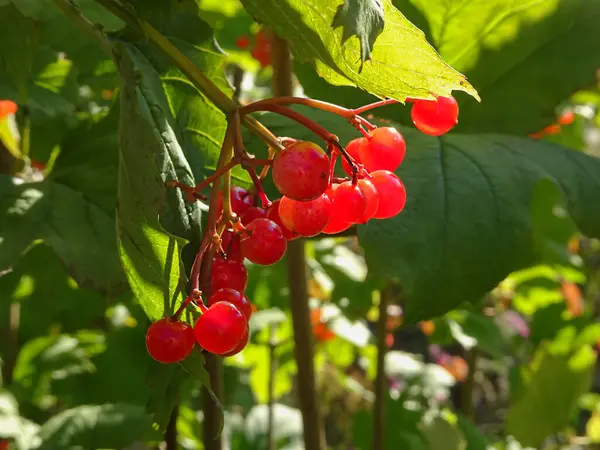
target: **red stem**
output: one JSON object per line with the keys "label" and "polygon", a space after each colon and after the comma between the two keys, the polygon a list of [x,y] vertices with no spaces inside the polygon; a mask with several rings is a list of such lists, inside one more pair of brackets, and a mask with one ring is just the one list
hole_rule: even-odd
{"label": "red stem", "polygon": [[352,114],[353,115],[357,116],[363,113],[376,108],[387,105],[391,104],[395,104],[399,102],[398,101],[394,99],[385,99],[380,101],[357,108],[353,110],[351,110]]}

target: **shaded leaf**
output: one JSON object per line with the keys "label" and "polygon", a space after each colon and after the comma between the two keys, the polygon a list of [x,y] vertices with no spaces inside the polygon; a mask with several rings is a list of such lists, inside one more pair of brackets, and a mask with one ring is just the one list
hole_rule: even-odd
{"label": "shaded leaf", "polygon": [[135,405],[121,404],[105,404],[103,405],[85,405],[70,409],[56,415],[42,425],[39,434],[42,442],[38,449],[43,450],[80,447],[87,448],[122,448],[130,445],[137,440],[143,440],[152,430],[150,416],[145,413],[141,407]]}
{"label": "shaded leaf", "polygon": [[[342,43],[348,40],[351,36],[356,35],[360,41],[361,61],[364,65],[364,62],[371,59],[371,53],[375,42],[377,38],[382,32],[384,28],[384,10],[381,0],[344,0],[343,4],[339,6],[334,17],[332,25],[334,28],[343,27]],[[362,63],[359,72],[362,71]]]}
{"label": "shaded leaf", "polygon": [[358,39],[350,39],[341,47],[339,43],[345,31],[331,28],[339,4],[338,0],[243,0],[244,7],[252,16],[271,27],[276,33],[290,41],[294,54],[298,60],[314,62],[319,74],[333,85],[357,86],[377,96],[394,98],[402,101],[407,97],[430,97],[432,93],[439,95],[449,95],[453,89],[462,90],[477,98],[477,94],[464,77],[441,60],[436,52],[427,42],[422,32],[413,25],[392,5],[390,0],[382,0],[385,17],[385,29],[378,38],[371,54],[371,61],[363,66],[363,70],[359,72],[361,61],[361,51]]}

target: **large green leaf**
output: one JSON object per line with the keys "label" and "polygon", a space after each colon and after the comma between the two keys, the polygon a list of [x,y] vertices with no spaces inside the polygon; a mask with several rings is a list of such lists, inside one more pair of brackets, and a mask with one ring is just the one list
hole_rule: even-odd
{"label": "large green leaf", "polygon": [[473,132],[503,132],[521,134],[536,132],[555,120],[555,107],[578,89],[595,83],[595,70],[600,66],[600,41],[597,37],[597,25],[600,18],[600,3],[586,0],[554,0],[538,1],[492,0],[483,2],[434,0],[410,0],[417,7],[409,17],[416,24],[426,19],[430,33],[429,38],[444,59],[456,69],[464,73],[477,88],[483,100],[481,104],[468,100],[461,104],[461,114],[458,129]]}
{"label": "large green leaf", "polygon": [[541,347],[531,368],[532,372],[522,396],[509,409],[506,419],[506,428],[508,433],[514,436],[524,445],[539,448],[546,437],[559,431],[568,424],[577,407],[580,396],[588,391],[592,383],[596,355],[590,346],[586,345],[581,347],[571,354],[557,354],[547,346]]}
{"label": "large green leaf", "polygon": [[139,440],[145,439],[152,430],[150,416],[145,413],[142,407],[125,404],[105,404],[103,405],[86,405],[66,410],[55,416],[42,425],[39,434],[42,442],[38,449],[43,450],[48,450],[60,448],[124,448]]}
{"label": "large green leaf", "polygon": [[314,61],[318,73],[334,85],[357,86],[375,95],[403,100],[407,97],[427,97],[432,94],[449,95],[452,90],[462,90],[476,97],[477,93],[463,76],[447,65],[427,42],[422,32],[413,25],[392,5],[390,0],[383,0],[385,23],[384,30],[375,42],[371,56],[371,61],[362,63],[359,39],[355,36],[342,43],[344,27],[332,27],[340,1],[334,0],[242,0],[243,5],[252,16],[271,27],[276,32],[290,41],[295,55],[301,61]]}
{"label": "large green leaf", "polygon": [[36,43],[35,29],[35,25],[33,21],[23,16],[13,4],[0,7],[0,70],[8,72],[19,91],[20,97],[16,100],[22,100],[26,93],[25,89],[33,61]]}
{"label": "large green leaf", "polygon": [[60,157],[55,161],[55,171],[46,179],[40,182],[25,182],[5,175],[0,178],[0,268],[4,269],[15,263],[19,256],[37,239],[43,239],[52,247],[74,278],[80,285],[115,295],[124,289],[125,282],[118,258],[114,227],[115,178],[117,150],[114,130],[116,115],[109,115],[99,119],[93,119],[83,123],[81,129],[76,129],[73,135],[65,141]]}
{"label": "large green leaf", "polygon": [[[405,319],[410,322],[440,315],[464,302],[475,302],[510,273],[535,261],[536,253],[531,214],[532,196],[539,180],[549,178],[556,182],[565,196],[569,213],[581,231],[590,236],[600,236],[600,210],[594,206],[600,192],[600,160],[550,143],[499,135],[453,135],[437,138],[426,136],[412,129],[402,128],[408,146],[406,158],[397,173],[405,183],[408,197],[406,208],[399,216],[388,220],[373,220],[359,228],[358,235],[365,252],[369,269],[374,275],[396,277],[402,282],[408,300],[405,310]],[[285,120],[266,114],[263,121],[278,135],[313,140],[311,133]],[[346,142],[357,135],[343,120],[311,110],[308,114]],[[249,141],[251,150],[261,145],[255,141]]]}

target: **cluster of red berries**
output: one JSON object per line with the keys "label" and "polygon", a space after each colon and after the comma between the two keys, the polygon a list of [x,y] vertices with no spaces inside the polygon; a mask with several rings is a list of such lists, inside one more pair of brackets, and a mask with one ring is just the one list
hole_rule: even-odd
{"label": "cluster of red berries", "polygon": [[[166,363],[181,361],[190,354],[196,341],[205,351],[224,356],[231,356],[240,352],[248,342],[248,322],[253,308],[244,293],[248,280],[248,274],[243,262],[245,258],[254,264],[271,265],[282,259],[287,249],[287,242],[301,237],[312,237],[321,233],[338,234],[354,224],[363,224],[372,219],[386,219],[399,214],[406,204],[406,191],[400,179],[393,173],[403,161],[406,151],[406,144],[403,137],[394,127],[373,128],[362,137],[349,142],[345,149],[332,145],[328,153],[312,142],[289,140],[285,148],[275,156],[272,167],[273,180],[282,197],[270,203],[267,199],[261,208],[254,203],[256,197],[241,187],[233,187],[230,192],[231,211],[239,220],[223,231],[218,251],[212,262],[210,277],[210,296],[206,307],[199,291],[193,294],[193,300],[203,312],[193,327],[174,318],[164,318],[152,324],[147,333],[146,342],[150,355],[158,361]],[[442,135],[456,124],[459,109],[453,98],[440,97],[436,101],[418,100],[413,103],[412,116],[417,128],[430,135]],[[334,178],[335,161],[342,155],[342,168],[349,178]],[[221,196],[216,200],[217,211],[223,211],[223,200]]]}
{"label": "cluster of red berries", "polygon": [[[262,29],[255,35],[253,48],[250,50],[251,56],[259,62],[262,68],[269,66],[271,62],[271,44],[268,36],[264,29]],[[239,49],[244,50],[248,49],[251,43],[250,37],[244,35],[238,37],[236,41],[236,45]]]}

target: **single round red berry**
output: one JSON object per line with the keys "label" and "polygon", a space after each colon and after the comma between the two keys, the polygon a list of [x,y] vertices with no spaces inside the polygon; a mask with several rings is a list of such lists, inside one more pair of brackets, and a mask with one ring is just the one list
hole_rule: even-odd
{"label": "single round red berry", "polygon": [[262,208],[253,206],[247,209],[241,217],[241,221],[243,225],[247,225],[256,219],[261,218],[267,218],[267,210]]}
{"label": "single round red berry", "polygon": [[167,318],[163,318],[151,324],[147,331],[146,338],[146,344],[147,350],[151,357],[157,361],[163,363],[172,363],[180,361],[186,358],[191,352],[193,348],[195,340],[193,330],[189,324]]}
{"label": "single round red berry", "polygon": [[[363,137],[355,139],[349,142],[345,148],[346,152],[354,159],[357,164],[361,164],[360,152],[360,148],[367,139]],[[342,163],[342,167],[344,171],[347,175],[352,176],[352,168],[343,155],[340,156]]]}
{"label": "single round red berry", "polygon": [[277,224],[281,228],[283,235],[288,241],[296,239],[300,236],[293,232],[286,227],[281,220],[279,213],[279,205],[282,199],[276,199],[271,205],[268,210],[267,214],[267,218],[271,220]]}
{"label": "single round red berry", "polygon": [[365,207],[363,211],[363,216],[355,223],[363,224],[372,218],[376,213],[379,207],[379,200],[380,202],[379,194],[377,190],[371,181],[367,179],[359,179],[357,185],[365,199]]}
{"label": "single round red berry", "polygon": [[278,190],[285,196],[291,199],[302,201],[313,200],[323,194],[329,184],[330,160],[323,150],[316,144],[304,141],[299,141],[287,147],[276,156],[272,167],[273,180]]}
{"label": "single round red berry", "polygon": [[359,149],[360,159],[366,170],[370,172],[378,170],[387,170],[392,171],[396,170],[404,158],[406,151],[406,144],[404,138],[395,128],[387,127],[380,127],[369,132],[369,138],[364,138]]}
{"label": "single round red berry", "polygon": [[406,202],[406,193],[405,188],[401,181],[396,175],[391,172],[382,170],[371,173],[371,182],[379,194],[379,205],[377,211],[372,218],[379,219],[383,219],[392,217],[400,213],[404,207]]}
{"label": "single round red berry", "polygon": [[250,302],[246,296],[242,293],[233,289],[225,288],[227,289],[221,289],[213,293],[208,300],[208,306],[211,306],[216,303],[222,301],[226,301],[232,304],[237,307],[244,316],[245,316],[248,321],[252,313],[252,306]]}
{"label": "single round red berry", "polygon": [[270,265],[280,260],[284,255],[287,248],[287,242],[280,227],[274,222],[265,218],[254,219],[247,227],[242,236],[241,241],[242,254],[250,261],[256,264],[265,265]]}
{"label": "single round red berry", "polygon": [[240,239],[239,235],[231,229],[226,229],[221,236],[221,246],[227,257],[227,259],[236,260],[242,262],[244,258],[241,252]]}
{"label": "single round red berry", "polygon": [[0,100],[0,118],[2,118],[8,115],[17,113],[18,107],[16,103],[10,100]]}
{"label": "single round red berry", "polygon": [[244,214],[253,204],[253,199],[246,189],[236,186],[231,187],[231,206],[233,212],[240,216]]}
{"label": "single round red berry", "polygon": [[243,263],[237,260],[229,259],[224,259],[220,257],[215,257],[213,260],[211,270],[211,292],[215,292],[220,289],[229,288],[234,289],[240,292],[244,291],[247,285],[248,279],[247,271]]}
{"label": "single round red berry", "polygon": [[194,327],[194,332],[196,340],[201,347],[209,352],[220,355],[226,354],[236,348],[236,347],[247,331],[248,323],[243,314],[232,304],[224,301],[215,303],[211,306],[198,318]]}
{"label": "single round red berry", "polygon": [[224,357],[230,357],[235,355],[239,353],[247,346],[249,338],[249,330],[247,326],[245,333],[240,340],[235,348],[229,352],[222,355]]}
{"label": "single round red berry", "polygon": [[411,110],[411,117],[417,129],[426,134],[434,136],[438,136],[447,132],[456,125],[459,113],[459,108],[456,100],[452,97],[438,97],[437,100],[416,100]]}
{"label": "single round red berry", "polygon": [[322,233],[329,234],[336,234],[349,228],[352,224],[341,219],[340,215],[335,213],[336,208],[335,203],[335,192],[339,184],[334,184],[329,187],[325,194],[332,200],[332,212],[331,217],[326,227],[322,231]]}
{"label": "single round red berry", "polygon": [[284,225],[291,230],[301,236],[308,237],[316,236],[326,227],[330,219],[332,210],[332,202],[326,194],[324,194],[311,201],[301,202],[303,201],[297,201],[287,197],[282,197],[279,207],[279,215]]}

